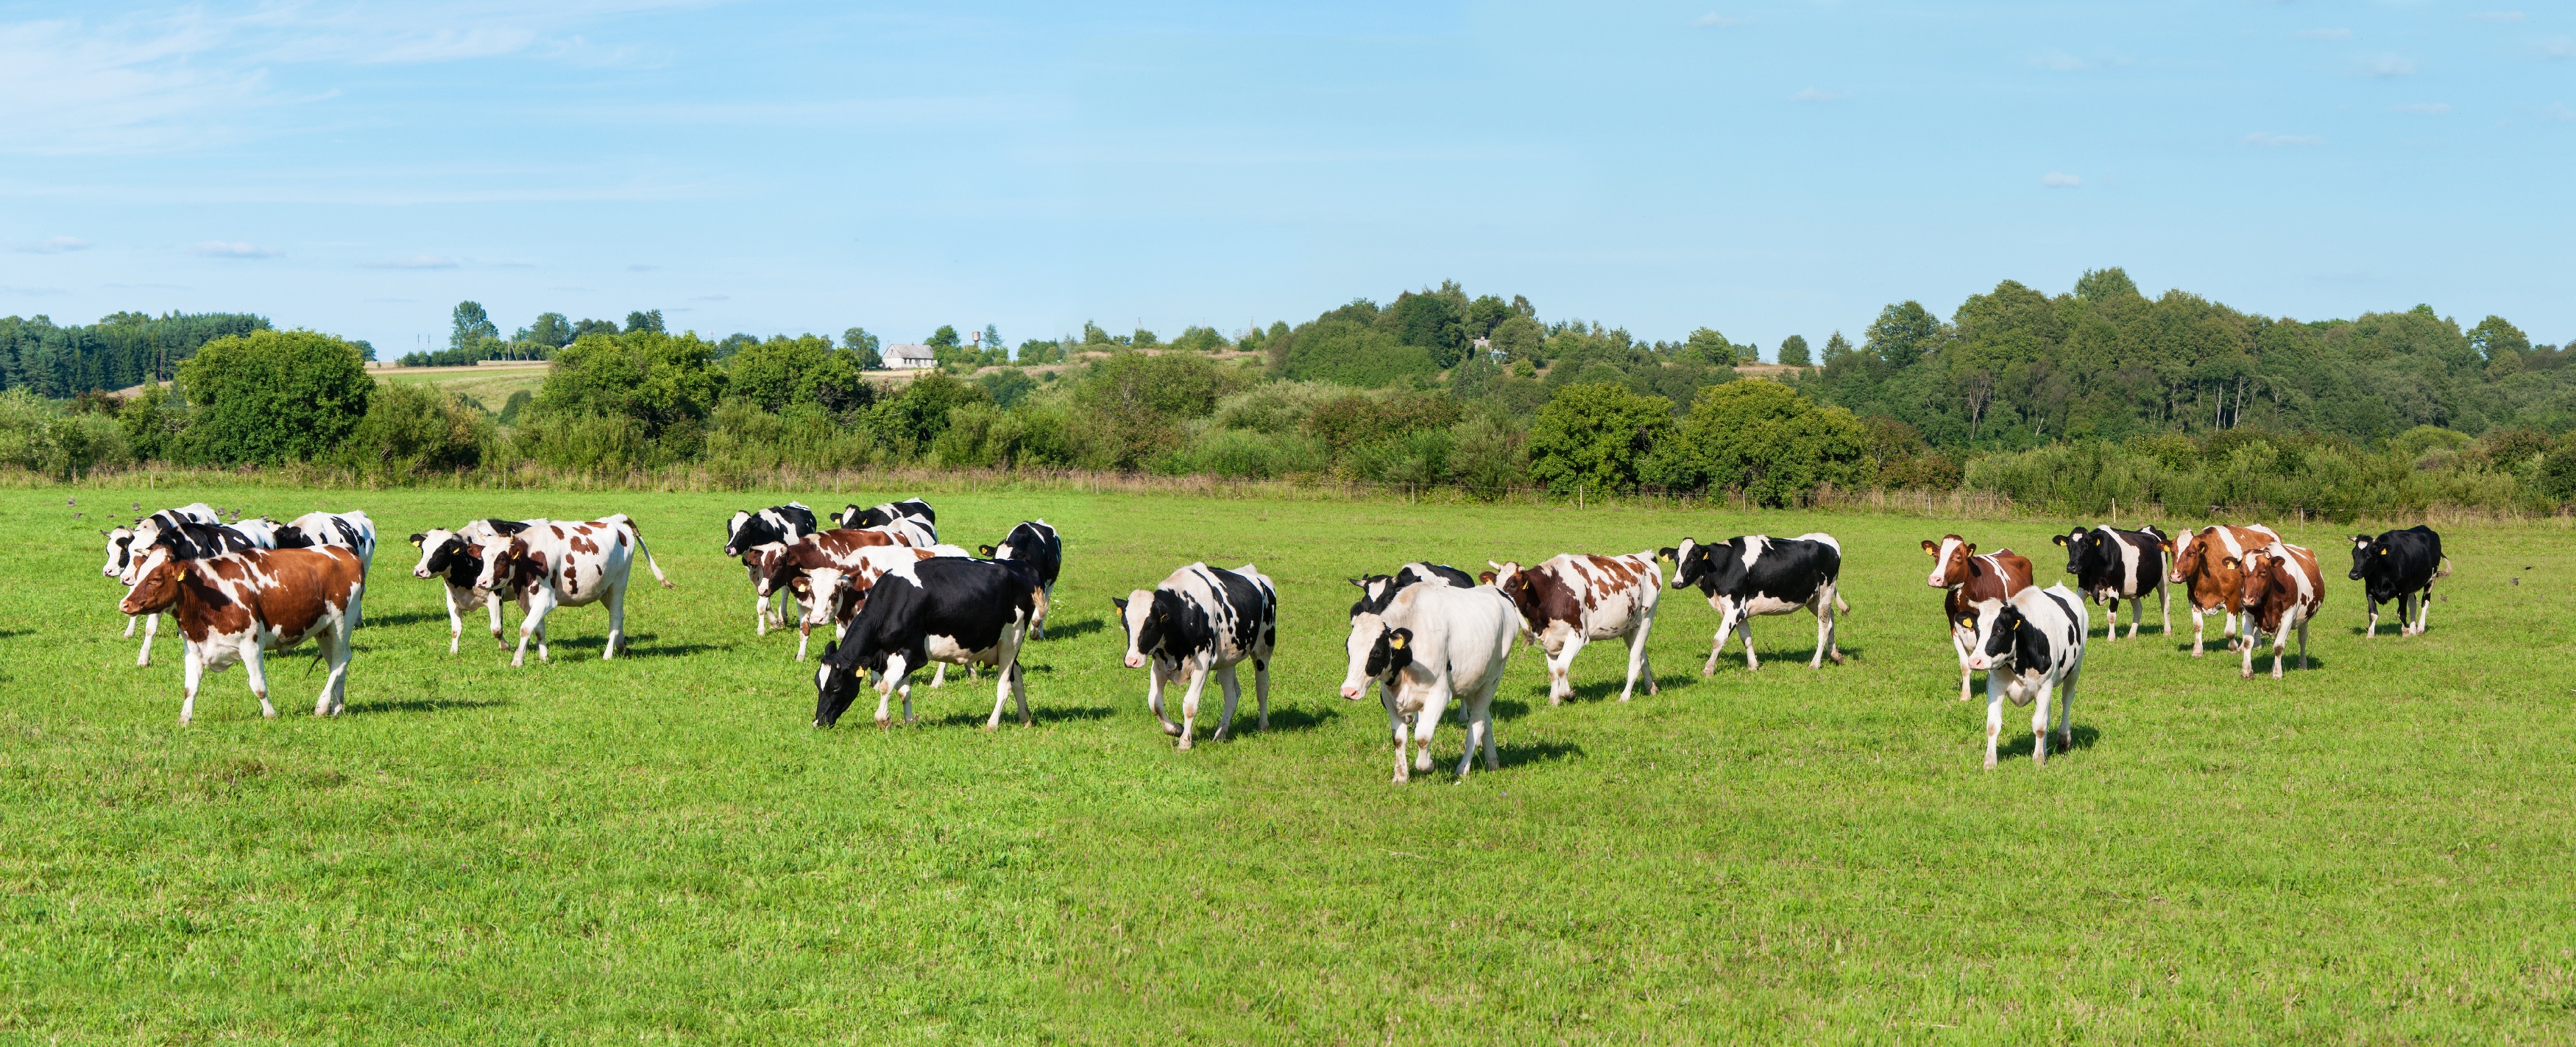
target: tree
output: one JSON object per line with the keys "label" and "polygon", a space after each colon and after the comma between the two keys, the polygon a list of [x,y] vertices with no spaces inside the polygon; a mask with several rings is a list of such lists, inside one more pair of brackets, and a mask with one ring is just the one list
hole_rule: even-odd
{"label": "tree", "polygon": [[1683,352],[1686,357],[1709,365],[1731,367],[1736,363],[1737,351],[1719,331],[1705,327],[1699,327],[1692,331],[1683,342]]}
{"label": "tree", "polygon": [[1788,386],[1769,380],[1748,380],[1701,388],[1677,434],[1660,445],[1647,471],[1650,481],[1672,488],[1738,489],[1763,506],[1786,506],[1822,485],[1855,486],[1868,480],[1868,432],[1856,417],[1842,408],[1819,405]]}
{"label": "tree", "polygon": [[880,338],[855,325],[847,329],[843,336],[843,348],[856,357],[858,367],[862,370],[878,370],[884,367]]}
{"label": "tree", "polygon": [[960,406],[988,402],[989,396],[981,385],[961,380],[943,371],[930,371],[910,383],[899,396],[879,402],[869,410],[867,425],[880,436],[900,445],[926,449],[948,426],[950,412]]}
{"label": "tree", "polygon": [[376,383],[366,374],[359,350],[340,338],[300,329],[292,331],[260,331],[209,342],[179,368],[175,387],[189,406],[190,422],[181,440],[184,458],[227,465],[305,460],[326,456],[339,446],[366,413]]}
{"label": "tree", "polygon": [[1656,443],[1672,428],[1671,403],[1663,398],[1639,395],[1616,383],[1564,385],[1540,410],[1527,442],[1531,475],[1558,492],[1634,489],[1642,479],[1640,471]]}
{"label": "tree", "polygon": [[1136,347],[1153,347],[1160,344],[1158,337],[1155,332],[1139,326],[1134,332],[1130,340],[1130,344]]}
{"label": "tree", "polygon": [[1446,369],[1455,365],[1469,347],[1463,307],[1463,295],[1456,292],[1454,284],[1447,284],[1441,292],[1405,292],[1377,316],[1376,324],[1402,344],[1425,349],[1437,369]]}
{"label": "tree", "polygon": [[1426,348],[1407,345],[1372,324],[1337,318],[1304,326],[1291,333],[1281,370],[1283,377],[1300,380],[1325,380],[1367,388],[1383,387],[1409,376],[1430,377],[1439,369]]}
{"label": "tree", "polygon": [[481,463],[484,447],[494,439],[491,421],[455,393],[427,384],[387,383],[374,390],[368,410],[341,449],[341,458],[353,465],[399,473],[421,470],[446,471],[471,468]]}
{"label": "tree", "polygon": [[573,325],[572,336],[576,342],[580,338],[596,334],[607,334],[611,335],[619,333],[618,325],[613,322],[599,319],[584,319]]}
{"label": "tree", "polygon": [[1784,365],[1802,367],[1811,365],[1811,361],[1809,345],[1802,335],[1791,335],[1782,342],[1778,351],[1777,362]]}
{"label": "tree", "polygon": [[1922,360],[1938,349],[1945,333],[1943,323],[1917,301],[1907,301],[1886,306],[1866,331],[1866,349],[1881,362],[1892,368],[1902,369]]}
{"label": "tree", "polygon": [[628,314],[623,333],[631,334],[641,332],[665,333],[664,318],[660,309],[653,309],[644,311],[633,311]]}
{"label": "tree", "polygon": [[1514,313],[1498,323],[1490,336],[1492,348],[1503,352],[1508,362],[1537,362],[1544,360],[1543,345],[1545,333],[1542,327],[1527,316]]}
{"label": "tree", "polygon": [[653,439],[672,426],[702,422],[711,412],[725,389],[725,373],[712,367],[715,346],[693,335],[674,336],[648,330],[582,339],[556,356],[530,408],[539,422],[549,422],[586,417],[632,419],[642,424],[644,437]]}
{"label": "tree", "polygon": [[484,307],[475,301],[467,300],[457,304],[452,313],[453,328],[450,341],[450,350],[470,350],[489,340],[499,340],[498,328],[490,319]]}
{"label": "tree", "polygon": [[1855,355],[1851,345],[1837,329],[1830,336],[1823,352],[1821,363],[1829,368],[1842,361],[1850,359]]}
{"label": "tree", "polygon": [[961,336],[952,325],[942,325],[923,343],[935,351],[953,350],[961,344]]}
{"label": "tree", "polygon": [[797,404],[814,404],[835,415],[867,406],[874,401],[874,390],[861,376],[860,360],[855,354],[836,351],[831,342],[821,336],[807,335],[793,338],[780,336],[746,345],[731,357],[726,370],[726,390],[775,413]]}
{"label": "tree", "polygon": [[1508,317],[1516,315],[1512,306],[1495,295],[1482,295],[1470,302],[1466,311],[1466,330],[1470,338],[1490,338],[1498,326]]}
{"label": "tree", "polygon": [[530,343],[552,349],[570,345],[576,335],[573,325],[563,314],[555,312],[540,313],[530,327],[522,329],[515,340]]}
{"label": "tree", "polygon": [[2133,280],[2120,267],[2085,271],[2075,284],[2074,293],[2077,298],[2089,303],[2102,304],[2141,298],[2141,294]]}

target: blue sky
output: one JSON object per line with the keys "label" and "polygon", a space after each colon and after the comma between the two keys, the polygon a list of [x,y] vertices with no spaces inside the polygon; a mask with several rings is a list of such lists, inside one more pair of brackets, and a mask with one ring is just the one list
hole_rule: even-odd
{"label": "blue sky", "polygon": [[995,323],[1010,342],[1080,329],[1295,322],[1341,302],[1459,279],[1471,293],[1527,294],[1545,319],[1599,319],[1657,339],[1712,325],[1738,342],[1861,330],[1884,303],[1913,297],[1941,312],[2006,278],[2062,292],[2084,268],[2121,264],[2151,293],[2177,286],[2256,312],[2312,319],[2428,303],[2465,323],[2502,313],[2545,343],[2575,338],[2576,6],[2477,2],[1876,3],[1073,5],[417,2],[0,6],[0,313],[84,323],[113,310],[241,310],[371,341],[387,356],[444,336],[450,306],[473,297],[509,331],[545,310],[611,318],[658,306],[675,329],[766,334],[865,326],[893,341]]}

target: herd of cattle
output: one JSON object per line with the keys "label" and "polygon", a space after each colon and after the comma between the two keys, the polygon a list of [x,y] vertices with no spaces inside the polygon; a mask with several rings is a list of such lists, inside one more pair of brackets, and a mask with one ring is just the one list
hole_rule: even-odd
{"label": "herd of cattle", "polygon": [[[1625,641],[1627,702],[1640,682],[1657,692],[1646,648],[1660,594],[1696,587],[1719,616],[1703,675],[1714,673],[1731,635],[1741,639],[1747,669],[1757,669],[1750,619],[1807,610],[1818,626],[1810,668],[1845,660],[1836,642],[1842,548],[1830,534],[1781,539],[1757,535],[1615,555],[1565,554],[1531,566],[1497,561],[1478,574],[1422,561],[1355,580],[1341,696],[1355,701],[1376,689],[1390,720],[1396,782],[1430,768],[1433,730],[1455,701],[1469,734],[1456,774],[1466,777],[1479,750],[1498,767],[1490,708],[1516,637],[1544,651],[1551,705],[1572,696],[1571,663],[1591,641]],[[939,542],[935,510],[919,499],[844,509],[829,528],[798,502],[732,515],[722,551],[748,569],[758,633],[794,625],[800,662],[816,627],[831,629],[815,672],[815,727],[832,727],[865,688],[879,694],[875,722],[888,727],[897,698],[911,721],[911,676],[929,666],[939,687],[949,665],[995,670],[992,730],[1014,699],[1023,725],[1031,720],[1019,651],[1043,632],[1063,558],[1063,541],[1043,519],[1024,522],[975,551]],[[2182,586],[2194,621],[2193,657],[2205,654],[2205,616],[2221,614],[2221,635],[2250,679],[2262,636],[2272,637],[2272,675],[2282,677],[2292,632],[2305,669],[2307,633],[2325,593],[2318,557],[2266,527],[2215,525],[2179,535],[2103,526],[2056,535],[2076,584],[2037,588],[2031,561],[2006,548],[1984,553],[1956,533],[1924,542],[1960,666],[1960,700],[1969,700],[1974,673],[1987,673],[1987,767],[1994,767],[2004,700],[2033,705],[2034,761],[2071,744],[2070,702],[2081,674],[2091,601],[2107,605],[2106,642],[2119,639],[2119,601],[2130,601],[2134,640],[2151,594],[2170,633],[2170,586]],[[206,671],[241,661],[265,715],[273,716],[261,656],[313,640],[330,672],[314,714],[340,713],[376,532],[365,512],[313,513],[287,523],[239,519],[202,503],[154,513],[108,532],[105,573],[126,585],[127,637],[144,621],[138,665],[148,665],[161,611],[175,615],[185,644],[183,725]],[[486,519],[412,535],[417,578],[444,583],[453,654],[459,652],[466,613],[480,606],[502,651],[504,601],[523,608],[513,667],[531,644],[549,661],[546,624],[555,608],[605,603],[609,619],[603,659],[623,650],[625,591],[637,556],[669,588],[632,519],[620,513],[588,522]],[[1164,732],[1191,748],[1204,688],[1214,678],[1224,697],[1213,738],[1231,733],[1241,690],[1236,667],[1253,663],[1259,726],[1265,728],[1279,613],[1276,584],[1250,564],[1230,570],[1194,563],[1112,602],[1126,637],[1125,665],[1148,671],[1147,703]],[[2424,632],[2433,583],[2450,573],[2436,533],[2422,526],[2354,537],[2350,579],[2364,582],[2371,637],[2383,603],[2397,602],[2401,636]],[[1177,724],[1166,713],[1165,688],[1186,677]]]}

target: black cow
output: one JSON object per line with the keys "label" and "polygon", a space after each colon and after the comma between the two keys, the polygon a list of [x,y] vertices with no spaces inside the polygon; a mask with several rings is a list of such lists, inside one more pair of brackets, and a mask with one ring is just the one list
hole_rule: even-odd
{"label": "black cow", "polygon": [[[728,536],[722,550],[724,555],[738,559],[745,565],[750,579],[757,589],[760,585],[760,567],[752,550],[767,544],[790,544],[819,530],[816,516],[810,508],[794,501],[759,511],[737,511],[728,521]],[[763,591],[756,598],[756,634],[764,636],[770,620],[770,595]],[[787,624],[783,612],[778,621],[783,628]]]}
{"label": "black cow", "polygon": [[2421,525],[2404,530],[2390,530],[2374,538],[2368,535],[2354,535],[2353,566],[2347,578],[2364,582],[2369,606],[2366,639],[2375,635],[2380,603],[2398,602],[2402,636],[2424,633],[2433,583],[2451,572],[2442,552],[2439,534]]}
{"label": "black cow", "polygon": [[2123,530],[2104,525],[2089,529],[2077,528],[2051,538],[2053,543],[2068,549],[2067,573],[2077,576],[2077,589],[2088,601],[2107,603],[2106,640],[2117,640],[2118,603],[2123,598],[2131,601],[2133,620],[2130,636],[2134,639],[2143,628],[2143,597],[2151,591],[2159,597],[2164,632],[2170,634],[2170,596],[2164,554],[2168,538],[2151,525],[2134,530]]}
{"label": "black cow", "polygon": [[936,542],[936,513],[929,504],[919,499],[908,499],[865,508],[850,504],[835,518],[840,527],[853,529],[883,527],[908,519],[919,522],[932,535],[932,544]]}
{"label": "black cow", "polygon": [[1722,618],[1702,675],[1712,675],[1729,632],[1741,631],[1748,669],[1759,669],[1748,624],[1751,616],[1787,614],[1802,608],[1810,610],[1818,619],[1818,638],[1810,666],[1819,670],[1826,657],[1839,664],[1845,660],[1834,644],[1836,613],[1850,610],[1837,594],[1841,555],[1838,541],[1828,534],[1812,533],[1793,539],[1773,539],[1760,535],[1742,536],[1706,546],[1686,537],[1678,547],[1659,550],[1658,557],[1671,559],[1677,566],[1671,588],[1698,587]]}
{"label": "black cow", "polygon": [[[1268,666],[1275,652],[1278,608],[1275,583],[1251,564],[1230,570],[1213,568],[1200,561],[1176,570],[1152,590],[1136,590],[1112,601],[1129,640],[1123,660],[1127,667],[1149,669],[1148,703],[1165,733],[1178,737],[1178,748],[1191,749],[1199,698],[1212,674],[1220,683],[1223,694],[1222,715],[1213,738],[1222,739],[1229,732],[1241,691],[1235,666],[1249,659],[1255,666],[1260,728],[1267,730]],[[1182,723],[1175,725],[1165,715],[1162,693],[1168,681],[1185,675],[1190,679],[1182,701]]]}
{"label": "black cow", "polygon": [[1361,589],[1363,596],[1350,608],[1350,616],[1354,618],[1364,613],[1383,614],[1399,591],[1414,584],[1439,584],[1464,589],[1480,584],[1476,578],[1455,567],[1425,562],[1413,562],[1402,565],[1391,575],[1376,575],[1350,579],[1350,583]]}
{"label": "black cow", "polygon": [[906,722],[912,721],[908,676],[926,662],[994,665],[997,670],[997,698],[985,729],[997,729],[1005,704],[1016,696],[1023,725],[1032,722],[1017,656],[1043,595],[1034,567],[1024,562],[938,557],[895,566],[878,578],[841,641],[827,645],[816,675],[817,699],[814,723],[817,728],[831,728],[859,693],[862,671],[879,676],[876,721],[882,729],[890,724],[888,701],[899,690]]}
{"label": "black cow", "polygon": [[1052,589],[1059,576],[1062,556],[1062,542],[1056,530],[1042,519],[1017,524],[999,545],[979,545],[980,554],[986,558],[1027,562],[1036,567],[1046,599],[1041,603],[1033,631],[1037,638],[1044,639],[1044,621],[1052,600]]}

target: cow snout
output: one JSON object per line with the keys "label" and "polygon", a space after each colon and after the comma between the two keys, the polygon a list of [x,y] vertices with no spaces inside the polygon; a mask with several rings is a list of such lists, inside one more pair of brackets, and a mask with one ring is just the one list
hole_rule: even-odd
{"label": "cow snout", "polygon": [[1340,693],[1343,698],[1350,700],[1357,700],[1363,697],[1366,689],[1364,685],[1355,685],[1345,684],[1340,689]]}
{"label": "cow snout", "polygon": [[1130,654],[1125,656],[1124,663],[1128,668],[1135,669],[1145,668],[1146,662],[1145,658],[1139,654]]}
{"label": "cow snout", "polygon": [[1968,661],[1968,667],[1972,670],[1986,670],[1991,668],[1990,659],[1983,654],[1971,655]]}

